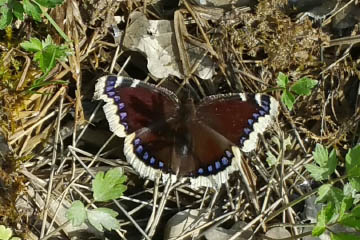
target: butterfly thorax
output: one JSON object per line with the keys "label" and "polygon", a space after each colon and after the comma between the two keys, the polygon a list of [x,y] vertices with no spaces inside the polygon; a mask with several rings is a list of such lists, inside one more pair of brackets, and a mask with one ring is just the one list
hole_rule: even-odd
{"label": "butterfly thorax", "polygon": [[191,125],[194,121],[196,117],[196,107],[193,99],[189,98],[181,103],[177,113],[178,114],[177,118],[175,125],[173,129],[173,136],[174,146],[172,159],[180,159],[180,161],[172,161],[171,167],[173,172],[181,174],[188,171],[187,168],[193,168],[191,163],[193,159],[193,143],[194,139],[192,137],[190,129]]}

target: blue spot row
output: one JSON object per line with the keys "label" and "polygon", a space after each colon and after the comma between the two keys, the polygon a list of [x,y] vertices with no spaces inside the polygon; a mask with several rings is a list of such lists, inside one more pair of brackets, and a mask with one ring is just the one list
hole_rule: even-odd
{"label": "blue spot row", "polygon": [[231,164],[231,161],[234,156],[233,155],[230,150],[226,150],[224,156],[222,156],[220,160],[215,162],[216,163],[211,164],[206,167],[200,167],[197,171],[198,175],[205,176],[212,175],[210,174],[215,174],[223,170]]}
{"label": "blue spot row", "polygon": [[106,81],[105,85],[105,94],[110,98],[112,98],[117,106],[120,119],[120,123],[124,126],[125,130],[128,130],[129,127],[127,121],[127,116],[128,116],[127,112],[124,111],[125,107],[125,103],[121,102],[120,96],[117,95],[115,89],[115,85],[117,78],[116,76],[109,76]]}
{"label": "blue spot row", "polygon": [[154,168],[161,169],[164,167],[164,163],[161,161],[157,161],[155,157],[150,155],[151,154],[147,151],[146,151],[144,147],[141,143],[141,139],[139,138],[135,138],[133,141],[134,148],[134,152],[138,158],[144,162],[145,164]]}
{"label": "blue spot row", "polygon": [[253,130],[253,126],[259,119],[259,117],[262,117],[270,113],[270,97],[267,95],[261,95],[260,99],[261,105],[259,105],[259,111],[252,114],[252,118],[250,118],[247,120],[248,126],[243,129],[243,133],[241,137],[240,138],[240,146],[242,147],[244,144],[247,139],[248,141],[249,136]]}
{"label": "blue spot row", "polygon": [[265,105],[270,106],[270,96],[266,95],[261,95],[261,101],[262,105]]}

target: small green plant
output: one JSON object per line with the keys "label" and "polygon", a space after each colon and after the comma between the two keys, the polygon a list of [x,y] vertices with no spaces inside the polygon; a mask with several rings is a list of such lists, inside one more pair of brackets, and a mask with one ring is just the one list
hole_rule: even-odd
{"label": "small green plant", "polygon": [[18,237],[12,237],[13,234],[12,229],[8,228],[3,225],[0,225],[0,240],[22,240]]}
{"label": "small green plant", "polygon": [[[340,178],[332,179],[330,177],[335,170],[337,163],[335,151],[333,149],[328,155],[328,150],[321,145],[317,145],[313,154],[316,164],[310,164],[306,165],[306,168],[317,182],[330,179],[329,183],[324,184],[317,190],[318,196],[315,203],[323,203],[324,206],[317,216],[317,222],[312,232],[312,236],[319,236],[322,234],[334,224],[338,224],[355,229],[356,231],[360,231],[360,194],[358,193],[360,190],[360,144],[352,149],[346,154],[345,161],[346,174]],[[332,231],[331,234],[331,239],[338,240],[359,239],[359,237],[354,235],[354,233],[336,233]],[[344,179],[348,179],[349,182],[345,185],[343,189],[333,186],[333,184]]]}
{"label": "small green plant", "polygon": [[31,91],[35,89],[46,85],[55,83],[60,84],[67,84],[63,81],[51,82],[44,82],[45,78],[50,71],[55,67],[57,61],[67,61],[67,56],[71,54],[70,50],[66,44],[63,44],[59,46],[54,43],[50,35],[48,35],[46,39],[42,41],[36,38],[30,38],[30,41],[21,42],[20,46],[24,49],[29,52],[34,53],[33,60],[38,63],[39,66],[43,73],[43,76],[36,80],[30,88],[29,90]]}
{"label": "small green plant", "polygon": [[21,42],[20,46],[25,50],[34,53],[34,57],[33,60],[37,62],[39,66],[43,73],[47,73],[54,68],[57,60],[62,61],[66,61],[66,58],[71,52],[67,45],[63,44],[59,46],[54,43],[50,35],[48,35],[46,39],[42,41],[36,38],[30,38],[30,41]]}
{"label": "small green plant", "polygon": [[311,89],[315,87],[319,81],[305,77],[304,77],[295,82],[289,86],[289,80],[288,76],[281,72],[280,72],[277,78],[277,84],[283,91],[281,98],[282,102],[286,105],[289,110],[292,110],[296,99],[296,95],[301,96],[306,96],[310,95],[311,91]]}
{"label": "small green plant", "polygon": [[[89,210],[81,201],[78,200],[73,202],[71,206],[66,215],[68,219],[72,222],[73,226],[78,226],[88,220],[90,224],[94,226],[97,230],[102,231],[106,230],[119,229],[120,227],[119,223],[116,217],[118,213],[111,209],[107,208],[98,208]],[[106,174],[103,172],[99,172],[96,176],[92,183],[92,186],[94,202],[105,202],[113,200],[118,198],[122,196],[124,191],[128,188],[123,184],[127,179],[120,168],[115,168],[110,170]]]}
{"label": "small green plant", "polygon": [[41,16],[43,13],[41,7],[49,8],[53,8],[63,3],[63,0],[25,0],[21,1],[17,0],[0,0],[0,14],[1,12],[0,21],[0,30],[5,28],[12,23],[13,19],[15,18],[22,21],[24,20],[24,15],[26,14],[31,17],[35,20],[39,22],[41,21]]}
{"label": "small green plant", "polygon": [[[286,150],[286,149],[290,148],[291,144],[291,141],[290,136],[282,140],[278,137],[277,136],[273,136],[272,138],[272,142],[275,143],[276,146],[278,150],[282,149],[282,148]],[[266,162],[267,162],[269,166],[275,166],[279,162],[277,157],[270,151],[267,151],[266,154],[267,155]],[[283,164],[287,165],[291,165],[292,163],[292,162],[288,160],[284,160],[283,163]]]}
{"label": "small green plant", "polygon": [[310,172],[311,176],[317,181],[327,180],[330,176],[335,170],[337,163],[337,159],[336,154],[334,149],[331,151],[330,156],[327,149],[320,144],[317,144],[313,153],[313,157],[315,161],[318,164],[307,164],[305,165],[306,169]]}

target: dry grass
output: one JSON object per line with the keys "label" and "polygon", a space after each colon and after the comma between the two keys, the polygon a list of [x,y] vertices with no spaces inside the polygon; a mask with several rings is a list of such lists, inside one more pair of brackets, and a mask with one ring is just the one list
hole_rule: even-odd
{"label": "dry grass", "polygon": [[[243,230],[252,227],[254,232],[265,232],[271,224],[289,224],[289,230],[296,235],[301,233],[295,225],[300,220],[292,202],[294,196],[308,196],[303,184],[312,181],[303,164],[312,162],[311,152],[317,142],[336,149],[340,156],[358,141],[360,113],[359,109],[358,80],[360,76],[358,66],[359,58],[351,55],[351,50],[359,40],[359,35],[350,39],[330,39],[329,35],[318,28],[314,28],[310,20],[297,21],[291,19],[280,10],[281,1],[261,1],[255,11],[248,9],[237,9],[215,21],[205,19],[200,10],[185,1],[181,8],[175,12],[175,29],[185,80],[175,80],[179,87],[190,83],[204,95],[231,91],[268,92],[280,100],[280,91],[276,89],[276,75],[281,71],[286,73],[294,80],[306,75],[320,81],[310,96],[298,98],[294,111],[290,112],[283,106],[277,123],[263,138],[256,152],[245,157],[245,175],[234,174],[228,185],[218,192],[208,189],[193,190],[185,183],[151,183],[137,177],[122,155],[115,159],[110,158],[122,148],[114,137],[109,138],[110,134],[101,130],[94,132],[93,122],[100,105],[89,114],[82,103],[91,99],[96,78],[106,72],[121,73],[123,65],[117,59],[126,54],[126,49],[115,43],[110,31],[116,14],[127,18],[132,11],[143,11],[149,18],[156,19],[161,18],[149,1],[88,1],[79,5],[77,1],[69,1],[50,13],[71,40],[74,53],[66,63],[58,63],[47,77],[48,81],[65,80],[69,82],[68,86],[51,85],[38,89],[36,94],[25,91],[40,73],[28,54],[21,51],[18,45],[17,35],[25,37],[24,30],[31,36],[36,35],[40,38],[53,31],[46,22],[38,26],[25,23],[26,29],[8,31],[7,37],[2,39],[0,49],[0,102],[3,107],[0,112],[1,129],[8,142],[11,152],[0,161],[0,222],[12,227],[28,239],[42,238],[56,229],[61,229],[62,239],[72,230],[61,225],[67,221],[63,217],[64,211],[73,200],[80,199],[85,202],[91,203],[91,174],[117,166],[123,166],[129,178],[127,194],[112,206],[122,214],[120,220],[123,230],[117,232],[118,237],[125,238],[129,235],[158,239],[162,234],[162,224],[176,211],[186,209],[204,209],[204,213],[198,218],[212,218],[208,224],[194,227],[185,232],[182,239],[190,235],[194,229],[204,229],[214,224],[231,223],[240,219],[249,223]],[[204,82],[193,74],[198,65],[190,66],[184,44],[189,41],[205,49],[217,64],[216,75],[212,81]],[[80,143],[89,141],[89,136],[103,137],[105,143],[101,146],[94,144],[91,148]],[[265,161],[267,152],[273,153],[278,159],[278,165],[269,167]],[[276,137],[280,144],[276,146],[270,137]],[[120,28],[126,32],[126,27],[123,22]],[[67,142],[62,141],[63,136],[69,136]],[[285,138],[290,143],[284,148]],[[23,203],[14,206],[21,198]],[[214,9],[210,14],[217,15]]]}

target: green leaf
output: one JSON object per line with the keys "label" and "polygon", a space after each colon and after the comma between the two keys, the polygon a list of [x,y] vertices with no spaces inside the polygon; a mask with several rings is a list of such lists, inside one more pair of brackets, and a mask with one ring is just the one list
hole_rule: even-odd
{"label": "green leaf", "polygon": [[92,184],[93,190],[93,196],[95,201],[107,201],[119,198],[123,195],[123,192],[128,188],[123,184],[127,179],[127,178],[123,173],[121,168],[116,168],[109,170],[104,176],[104,172],[98,172]]}
{"label": "green leaf", "polygon": [[80,226],[86,219],[86,210],[84,205],[81,201],[77,200],[78,201],[74,201],[71,206],[66,213],[66,217],[71,221],[73,226]]}
{"label": "green leaf", "polygon": [[321,202],[325,202],[328,198],[329,192],[331,191],[332,185],[330,184],[323,184],[323,185],[319,187],[318,191],[318,195],[319,195],[316,200],[315,202],[317,203]]}
{"label": "green leaf", "polygon": [[290,111],[293,109],[293,106],[295,102],[295,97],[291,92],[286,89],[285,89],[281,97],[282,102],[285,104]]}
{"label": "green leaf", "polygon": [[47,35],[46,39],[42,41],[42,44],[43,48],[48,47],[46,46],[54,45],[53,41],[50,35]]}
{"label": "green leaf", "polygon": [[342,190],[336,187],[334,187],[329,184],[324,184],[318,189],[318,193],[319,195],[317,198],[315,202],[317,203],[321,202],[324,203],[326,202],[333,203],[338,211],[339,211],[341,204],[342,200],[343,202],[344,195]]}
{"label": "green leaf", "polygon": [[28,0],[23,0],[23,5],[25,13],[32,17],[35,20],[39,22],[41,21],[41,17],[42,11],[38,5],[34,4]]}
{"label": "green leaf", "polygon": [[1,13],[0,22],[0,29],[4,29],[9,25],[10,25],[13,19],[13,13],[12,15],[11,9],[8,8],[8,6],[4,5],[0,8],[0,15]]}
{"label": "green leaf", "polygon": [[356,193],[355,190],[351,185],[352,184],[346,183],[343,188],[343,192],[345,196],[347,196],[352,197],[354,193],[355,194]]}
{"label": "green leaf", "polygon": [[27,41],[20,43],[20,46],[25,50],[29,52],[37,52],[42,50],[42,44],[40,40],[36,38],[30,38],[30,41]]}
{"label": "green leaf", "polygon": [[34,56],[34,60],[38,62],[39,64],[40,69],[45,73],[48,73],[51,69],[55,67],[56,63],[55,58],[56,60],[57,50],[58,52],[57,46],[53,45],[52,45],[45,47],[42,52],[37,52]]}
{"label": "green leaf", "polygon": [[326,229],[326,225],[330,220],[332,217],[334,213],[334,205],[332,204],[328,204],[327,206],[322,209],[318,215],[317,220],[316,226],[313,228],[312,233],[313,236],[320,236]]}
{"label": "green leaf", "polygon": [[357,230],[358,231],[360,231],[360,218],[356,216],[351,213],[346,213],[340,220],[339,218],[339,223],[340,223],[345,226],[351,227]]}
{"label": "green leaf", "polygon": [[14,0],[13,3],[13,13],[17,19],[21,20],[22,22],[24,19],[24,9],[22,4],[21,4],[16,0]]}
{"label": "green leaf", "polygon": [[276,164],[277,160],[277,159],[271,152],[267,152],[266,154],[267,156],[266,160],[269,166],[274,166]]}
{"label": "green leaf", "polygon": [[342,218],[345,214],[353,205],[353,198],[349,196],[345,196],[342,201],[341,204],[339,212],[339,219],[343,219]]}
{"label": "green leaf", "polygon": [[40,68],[45,74],[55,67],[56,63],[56,60],[62,61],[66,60],[66,56],[70,54],[70,51],[66,45],[59,46],[53,43],[52,39],[49,34],[46,39],[42,42],[36,38],[31,38],[30,41],[26,41],[20,44],[22,48],[30,52],[34,52],[34,60],[38,63]]}
{"label": "green leaf", "polygon": [[285,87],[286,89],[289,81],[288,76],[281,72],[279,72],[277,79],[277,85],[280,87],[285,89]]}
{"label": "green leaf", "polygon": [[360,218],[360,205],[358,205],[352,209],[351,213],[355,216],[359,218]]}
{"label": "green leaf", "polygon": [[8,3],[9,0],[0,0],[0,6],[2,6]]}
{"label": "green leaf", "polygon": [[62,4],[64,0],[34,0],[42,6],[48,8],[54,8],[58,5],[61,5]]}
{"label": "green leaf", "polygon": [[90,223],[98,230],[102,232],[104,228],[110,231],[113,229],[120,229],[120,225],[117,219],[115,218],[118,214],[118,213],[110,209],[106,208],[96,208],[98,209],[88,210],[87,212],[87,216]]}
{"label": "green leaf", "polygon": [[331,233],[331,240],[360,240],[360,236],[355,234],[347,233]]}
{"label": "green leaf", "polygon": [[321,181],[327,179],[329,175],[328,172],[328,168],[323,168],[318,166],[314,164],[306,164],[305,167],[310,173],[311,176],[317,181]]}
{"label": "green leaf", "polygon": [[316,163],[321,167],[325,167],[327,166],[328,158],[328,151],[325,147],[320,144],[316,144],[315,151],[313,152],[313,156]]}
{"label": "green leaf", "polygon": [[10,238],[12,235],[12,230],[10,228],[6,228],[4,225],[0,225],[0,240],[6,240],[10,239]]}
{"label": "green leaf", "polygon": [[360,191],[360,177],[350,177],[349,180],[349,182],[353,188],[357,191]]}
{"label": "green leaf", "polygon": [[328,168],[328,172],[329,176],[333,173],[334,173],[335,170],[337,165],[337,161],[336,152],[334,148],[330,153],[328,160],[327,166]]}
{"label": "green leaf", "polygon": [[349,177],[360,177],[360,145],[357,145],[357,146],[351,149],[346,155],[346,165],[345,163],[347,173]]}
{"label": "green leaf", "polygon": [[320,166],[318,166],[314,164],[309,164],[305,165],[306,169],[310,172],[311,176],[317,181],[325,180],[326,179],[330,177],[330,176],[335,170],[337,163],[336,153],[334,149],[332,151],[328,157],[328,150],[320,144],[317,144],[313,153],[313,155],[315,162]]}
{"label": "green leaf", "polygon": [[302,96],[307,96],[311,94],[311,89],[315,87],[319,81],[304,77],[294,83],[290,88],[290,91]]}

